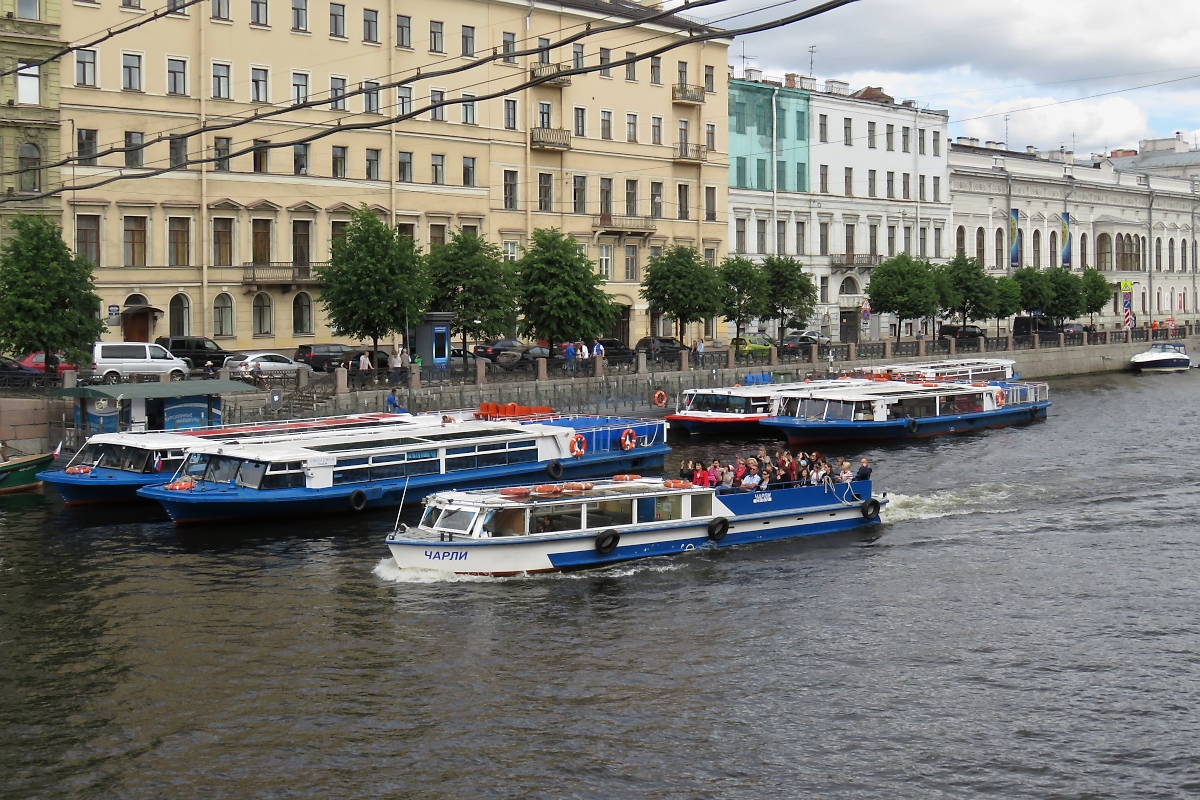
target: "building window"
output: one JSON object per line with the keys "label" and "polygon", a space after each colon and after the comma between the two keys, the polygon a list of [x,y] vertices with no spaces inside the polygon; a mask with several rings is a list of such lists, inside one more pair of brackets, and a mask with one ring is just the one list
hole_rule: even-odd
{"label": "building window", "polygon": [[776,163],[776,188],[780,191],[787,191],[787,162],[781,160]]}
{"label": "building window", "polygon": [[934,176],[932,179],[933,202],[940,202],[940,177]]}
{"label": "building window", "polygon": [[411,17],[404,15],[397,15],[396,20],[396,47],[411,48]]}
{"label": "building window", "polygon": [[397,110],[398,114],[403,115],[411,114],[412,110],[412,88],[408,86],[397,87]]}
{"label": "building window", "polygon": [[446,237],[447,225],[443,224],[431,224],[429,227],[430,247],[444,245],[446,242]]}
{"label": "building window", "polygon": [[707,150],[712,151],[716,150],[716,125],[713,123],[706,123],[705,130],[705,146]]}
{"label": "building window", "polygon": [[604,280],[611,280],[612,274],[612,268],[613,246],[608,244],[600,244],[598,250],[599,254],[598,263],[598,270],[600,277]]}
{"label": "building window", "polygon": [[747,240],[746,242],[747,234],[746,226],[747,220],[744,218],[737,218],[735,221],[735,253],[742,254],[746,253]]}
{"label": "building window", "polygon": [[625,54],[625,59],[628,63],[625,66],[625,79],[628,81],[637,81],[636,70],[637,62],[630,59],[636,59],[636,53],[628,51]]}
{"label": "building window", "polygon": [[212,84],[213,97],[217,99],[230,99],[230,66],[226,64],[213,64],[212,80]]}
{"label": "building window", "polygon": [[806,255],[806,223],[802,221],[797,221],[795,225],[796,247],[796,251],[797,255]]}
{"label": "building window", "polygon": [[252,147],[252,157],[253,161],[252,168],[253,172],[258,173],[267,173],[269,170],[268,158],[269,150],[269,142],[265,140],[254,140]]}
{"label": "building window", "polygon": [[269,24],[268,17],[268,5],[267,0],[250,0],[251,18],[251,24],[265,26]]}
{"label": "building window", "polygon": [[517,201],[518,173],[514,170],[504,170],[502,180],[502,202],[504,210],[513,210],[517,209]]}
{"label": "building window", "polygon": [[472,57],[475,55],[475,28],[472,26],[462,26],[461,31],[461,56]]}
{"label": "building window", "polygon": [[924,175],[918,175],[918,194],[919,200],[923,202],[926,201],[926,183]]}
{"label": "building window", "polygon": [[378,18],[378,10],[365,9],[363,13],[363,41],[370,43],[379,43]]}
{"label": "building window", "polygon": [[[167,93],[174,95],[187,95],[186,78],[186,61],[179,59],[167,59]],[[124,85],[126,89],[140,89],[140,56],[125,56],[124,59],[137,58],[138,66],[136,79],[137,85]]]}
{"label": "building window", "polygon": [[715,68],[709,64],[704,67],[704,88],[706,93],[711,93],[715,92]]}
{"label": "building window", "polygon": [[475,157],[463,157],[462,164],[462,186],[475,186],[476,176],[476,161]]}
{"label": "building window", "polygon": [[601,66],[599,73],[601,77],[611,77],[611,68],[608,66],[611,62],[611,50],[606,48],[600,48],[599,53],[599,63]]}
{"label": "building window", "polygon": [[705,189],[705,220],[711,222],[717,220],[717,187],[708,185]]}
{"label": "building window", "polygon": [[97,143],[98,131],[94,129],[77,129],[77,145],[76,152],[78,164],[88,166],[96,166]]}
{"label": "building window", "polygon": [[639,282],[639,249],[637,245],[625,245],[625,281],[633,283]]}
{"label": "building window", "polygon": [[190,266],[189,256],[190,250],[190,219],[185,217],[169,217],[168,222],[168,266]]}
{"label": "building window", "polygon": [[877,196],[877,171],[873,169],[868,171],[868,196],[873,198]]}
{"label": "building window", "polygon": [[819,117],[818,129],[819,141],[823,143],[828,142],[828,122],[827,115],[821,114]]}
{"label": "building window", "polygon": [[803,163],[798,163],[796,166],[796,192],[809,192],[807,176],[807,164]]}
{"label": "building window", "polygon": [[878,255],[878,225],[874,224],[868,225],[868,244],[869,254],[872,258]]}
{"label": "building window", "polygon": [[380,149],[367,149],[365,152],[365,178],[368,180],[380,180]]}
{"label": "building window", "polygon": [[819,255],[824,256],[829,255],[829,222],[819,222]]}
{"label": "building window", "polygon": [[40,68],[35,64],[21,63],[18,69],[16,82],[17,86],[17,102],[23,105],[40,105]]}
{"label": "building window", "polygon": [[585,62],[585,50],[583,44],[574,44],[572,54],[572,65],[574,69],[580,69],[584,68]]}
{"label": "building window", "polygon": [[94,87],[97,85],[96,78],[96,51],[92,50],[79,50],[75,52],[76,76],[75,81],[78,86]]}
{"label": "building window", "polygon": [[268,219],[252,219],[252,262],[256,264],[269,264],[272,259],[272,221]]}
{"label": "building window", "polygon": [[100,215],[79,215],[76,219],[76,254],[95,267],[99,265],[100,247],[99,239],[100,233]]}
{"label": "building window", "polygon": [[124,135],[124,159],[126,168],[139,168],[144,166],[144,149],[143,145],[144,139],[144,132],[126,131]]}
{"label": "building window", "polygon": [[638,119],[636,114],[627,114],[627,142],[636,143],[637,141],[637,126]]}
{"label": "building window", "polygon": [[607,140],[612,140],[612,119],[613,113],[610,111],[601,111],[601,138]]}
{"label": "building window", "polygon": [[379,82],[367,81],[362,83],[363,94],[364,112],[372,114],[378,114],[380,109]]}
{"label": "building window", "polygon": [[430,21],[429,48],[430,51],[436,53],[444,53],[444,23],[440,21]]}
{"label": "building window", "polygon": [[186,295],[180,294],[173,295],[169,304],[169,320],[168,325],[170,336],[187,336],[190,332],[190,302]]}
{"label": "building window", "polygon": [[876,123],[872,121],[867,122],[867,146],[872,149],[876,148]]}
{"label": "building window", "polygon": [[268,70],[264,68],[252,68],[251,73],[251,98],[252,102],[269,102],[268,87]]}
{"label": "building window", "polygon": [[635,179],[627,179],[625,183],[625,216],[634,217],[638,215],[638,194],[639,182]]}
{"label": "building window", "polygon": [[923,156],[926,152],[926,142],[925,129],[918,129],[918,154]]}
{"label": "building window", "polygon": [[663,141],[663,118],[658,116],[653,116],[651,122],[652,144],[662,145]]}
{"label": "building window", "polygon": [[767,220],[763,219],[756,219],[756,253],[766,253],[768,248],[767,243]]}
{"label": "building window", "polygon": [[650,214],[652,218],[659,219],[664,218],[664,184],[661,182],[651,182],[650,187]]}
{"label": "building window", "polygon": [[890,199],[895,199],[895,173],[890,171],[886,173],[886,197]]}
{"label": "building window", "polygon": [[902,151],[906,153],[910,152],[910,128],[905,125],[902,129]]}
{"label": "building window", "polygon": [[573,111],[573,135],[581,137],[586,136],[586,109],[577,107]]}
{"label": "building window", "polygon": [[308,102],[308,85],[309,75],[302,73],[292,73],[292,103],[296,105]]}
{"label": "building window", "polygon": [[40,20],[40,0],[18,0],[17,5],[17,17],[21,19],[36,20]]}
{"label": "building window", "polygon": [[650,80],[651,84],[658,85],[662,85],[662,67],[661,58],[656,56],[651,58],[650,71]]}
{"label": "building window", "polygon": [[819,191],[822,193],[829,193],[828,176],[828,165],[820,165],[819,170]]}
{"label": "building window", "polygon": [[849,146],[853,146],[852,119],[847,117],[848,118],[844,118],[844,126],[843,133],[844,145]]}
{"label": "building window", "polygon": [[689,82],[688,66],[688,62],[684,61],[677,61],[677,85],[681,86],[687,86]]}
{"label": "building window", "polygon": [[147,218],[143,216],[126,216],[123,221],[124,225],[124,266],[129,267],[146,267],[146,252]]}
{"label": "building window", "polygon": [[430,91],[430,103],[431,107],[430,114],[430,119],[434,121],[445,121],[445,106],[443,105],[445,97],[445,91],[435,89]]}
{"label": "building window", "polygon": [[309,149],[308,144],[294,144],[293,149],[294,175],[308,175]]}
{"label": "building window", "polygon": [[310,244],[311,222],[307,220],[292,220],[292,265],[304,267],[310,265]]}
{"label": "building window", "polygon": [[330,106],[331,110],[346,110],[346,105],[345,95],[346,93],[346,79],[341,77],[331,77],[330,82]]}
{"label": "building window", "polygon": [[504,125],[505,129],[514,130],[517,128],[517,105],[516,100],[510,99],[504,99]]}
{"label": "building window", "polygon": [[330,36],[341,38],[346,38],[345,15],[345,5],[341,4],[331,3],[329,13],[329,32]]}
{"label": "building window", "polygon": [[796,132],[795,136],[796,140],[801,141],[807,140],[808,125],[807,124],[807,113],[801,109],[796,112]]}
{"label": "building window", "polygon": [[40,168],[41,164],[41,153],[37,145],[30,143],[21,144],[18,152],[19,190],[23,192],[36,192],[41,190]]}
{"label": "building window", "polygon": [[887,232],[888,242],[888,257],[895,257],[897,250],[897,231],[896,226],[888,226]]}
{"label": "building window", "polygon": [[552,107],[550,103],[541,101],[538,105],[538,127],[545,128],[550,128],[552,121]]}
{"label": "building window", "polygon": [[211,221],[213,233],[213,260],[215,266],[231,266],[233,262],[233,218],[215,218]]}
{"label": "building window", "polygon": [[689,187],[686,183],[677,185],[677,208],[679,220],[690,220],[690,208]]}
{"label": "building window", "polygon": [[612,215],[613,211],[613,187],[611,178],[601,178],[600,183],[599,210],[601,215]]}
{"label": "building window", "polygon": [[502,243],[503,253],[503,260],[510,263],[514,262],[518,259],[519,253],[519,245],[517,241],[507,240]]}
{"label": "building window", "polygon": [[550,57],[551,53],[550,48],[551,43],[549,38],[539,37],[538,40],[538,46],[537,59],[539,64],[546,64],[550,63]]}
{"label": "building window", "polygon": [[902,198],[906,200],[911,199],[910,178],[910,173],[902,173]]}
{"label": "building window", "polygon": [[572,182],[572,193],[573,213],[579,214],[583,214],[587,213],[587,176],[575,175]]}
{"label": "building window", "polygon": [[308,335],[313,333],[313,325],[312,302],[311,297],[305,292],[300,292],[294,298],[292,308],[293,334]]}
{"label": "building window", "polygon": [[936,157],[940,156],[941,143],[940,138],[940,131],[932,131],[932,155]]}
{"label": "building window", "polygon": [[885,137],[885,142],[886,150],[890,151],[894,151],[894,125],[889,124],[886,126]]}
{"label": "building window", "polygon": [[[345,242],[346,236],[346,230],[349,223],[343,220],[335,220],[330,222],[330,229],[331,235],[330,239],[332,252],[333,247]],[[414,237],[414,230],[415,226],[410,224],[401,224],[397,226],[397,230],[410,239]]]}
{"label": "building window", "polygon": [[401,151],[397,153],[398,173],[398,182],[411,182],[414,180],[413,173],[413,152]]}
{"label": "building window", "polygon": [[226,20],[230,19],[230,0],[212,0],[211,7],[211,15],[213,19]]}
{"label": "building window", "polygon": [[539,173],[538,178],[538,210],[544,212],[552,211],[552,174],[544,173]]}
{"label": "building window", "polygon": [[502,45],[503,61],[506,63],[516,63],[515,50],[516,52],[516,37],[515,33],[507,32],[502,32]]}
{"label": "building window", "polygon": [[188,159],[188,137],[185,135],[171,135],[169,138],[169,165],[173,168],[186,166]]}
{"label": "building window", "polygon": [[273,323],[272,302],[270,296],[264,292],[260,292],[254,298],[252,307],[253,319],[253,334],[258,337],[272,334]]}
{"label": "building window", "polygon": [[307,11],[307,0],[291,0],[291,29],[295,31],[307,32],[308,28]]}
{"label": "building window", "polygon": [[847,166],[844,170],[844,187],[845,191],[844,194],[848,197],[853,196],[853,169]]}
{"label": "building window", "polygon": [[919,248],[919,256],[924,259],[927,255],[927,233],[928,229],[924,227],[920,227],[918,232]]}

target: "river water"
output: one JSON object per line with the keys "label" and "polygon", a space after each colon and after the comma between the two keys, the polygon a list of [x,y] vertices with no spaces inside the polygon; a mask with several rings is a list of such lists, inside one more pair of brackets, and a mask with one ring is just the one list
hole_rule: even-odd
{"label": "river water", "polygon": [[[892,501],[874,532],[753,546],[583,574],[519,579],[435,580],[398,574],[382,541],[395,519],[389,514],[242,528],[176,529],[151,508],[71,512],[50,495],[0,498],[0,796],[7,798],[565,798],[973,798],[1172,798],[1200,794],[1200,625],[1197,590],[1200,374],[1165,376],[1104,375],[1056,381],[1047,423],[866,451]],[[756,451],[759,443],[692,440],[680,442],[676,455],[691,458]]]}

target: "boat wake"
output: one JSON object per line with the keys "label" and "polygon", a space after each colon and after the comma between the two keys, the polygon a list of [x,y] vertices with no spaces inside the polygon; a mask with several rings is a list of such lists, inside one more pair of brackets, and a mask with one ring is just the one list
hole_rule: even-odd
{"label": "boat wake", "polygon": [[401,584],[465,583],[498,582],[513,579],[485,576],[461,575],[434,569],[410,568],[400,568],[392,557],[385,557],[372,570],[373,574],[386,582]]}
{"label": "boat wake", "polygon": [[935,519],[951,516],[1004,511],[1012,493],[1011,486],[993,484],[985,484],[936,492],[926,495],[909,495],[889,493],[889,502],[882,515],[883,523],[891,523]]}
{"label": "boat wake", "polygon": [[551,579],[566,580],[598,577],[626,577],[637,574],[670,572],[684,567],[687,559],[671,559],[620,563],[610,567],[574,572],[550,572],[499,577],[495,576],[461,575],[434,569],[410,568],[400,568],[392,557],[382,558],[371,572],[385,582],[400,584],[471,583],[498,583],[536,579],[541,580]]}

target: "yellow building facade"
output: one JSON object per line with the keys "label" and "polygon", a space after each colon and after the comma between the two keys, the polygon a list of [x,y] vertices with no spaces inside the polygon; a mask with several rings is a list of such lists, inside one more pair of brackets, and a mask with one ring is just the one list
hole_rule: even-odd
{"label": "yellow building facade", "polygon": [[[728,41],[689,42],[686,27],[700,28],[673,17],[559,44],[566,37],[656,13],[634,4],[576,0],[554,3],[457,0],[415,5],[379,0],[204,0],[63,59],[61,93],[63,150],[78,157],[60,178],[75,187],[62,197],[64,237],[94,262],[102,303],[122,310],[107,338],[148,339],[170,334],[211,336],[230,348],[288,350],[302,343],[331,339],[312,274],[355,207],[363,203],[412,234],[426,250],[460,228],[475,228],[515,259],[534,229],[556,227],[577,238],[606,280],[606,288],[626,310],[614,333],[632,344],[653,324],[638,290],[644,266],[655,249],[671,244],[693,245],[715,262],[725,255],[727,114],[724,77]],[[153,13],[148,0],[76,0],[63,21],[62,38],[75,43]],[[618,62],[674,42],[686,44],[657,56],[587,74],[563,75],[563,71]],[[395,123],[389,118],[432,103],[448,104]],[[499,59],[437,77],[494,52]],[[532,88],[514,88],[539,76],[551,79]]]}

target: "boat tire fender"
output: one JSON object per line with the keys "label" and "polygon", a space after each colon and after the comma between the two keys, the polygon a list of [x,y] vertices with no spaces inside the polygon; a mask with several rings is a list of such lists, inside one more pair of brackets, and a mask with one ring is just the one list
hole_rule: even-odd
{"label": "boat tire fender", "polygon": [[596,535],[595,546],[596,552],[600,555],[607,555],[613,552],[619,544],[620,536],[618,532],[612,529],[608,529]]}
{"label": "boat tire fender", "polygon": [[357,512],[364,510],[367,504],[367,495],[362,489],[355,489],[349,496],[349,504],[351,509]]}
{"label": "boat tire fender", "polygon": [[719,542],[725,537],[729,529],[729,519],[722,517],[712,519],[708,525],[708,538],[714,542]]}
{"label": "boat tire fender", "polygon": [[918,424],[915,418],[910,417],[907,423],[907,427],[910,433],[916,433],[918,429]]}
{"label": "boat tire fender", "polygon": [[547,474],[551,479],[556,480],[560,479],[563,474],[563,468],[561,464],[558,460],[551,460],[547,465],[545,469]]}
{"label": "boat tire fender", "polygon": [[880,507],[879,501],[873,498],[870,498],[863,503],[861,507],[861,512],[863,517],[868,520],[873,519],[879,515]]}
{"label": "boat tire fender", "polygon": [[1038,415],[1039,409],[1035,406],[1030,409],[1030,418],[1035,421],[1038,419]]}

